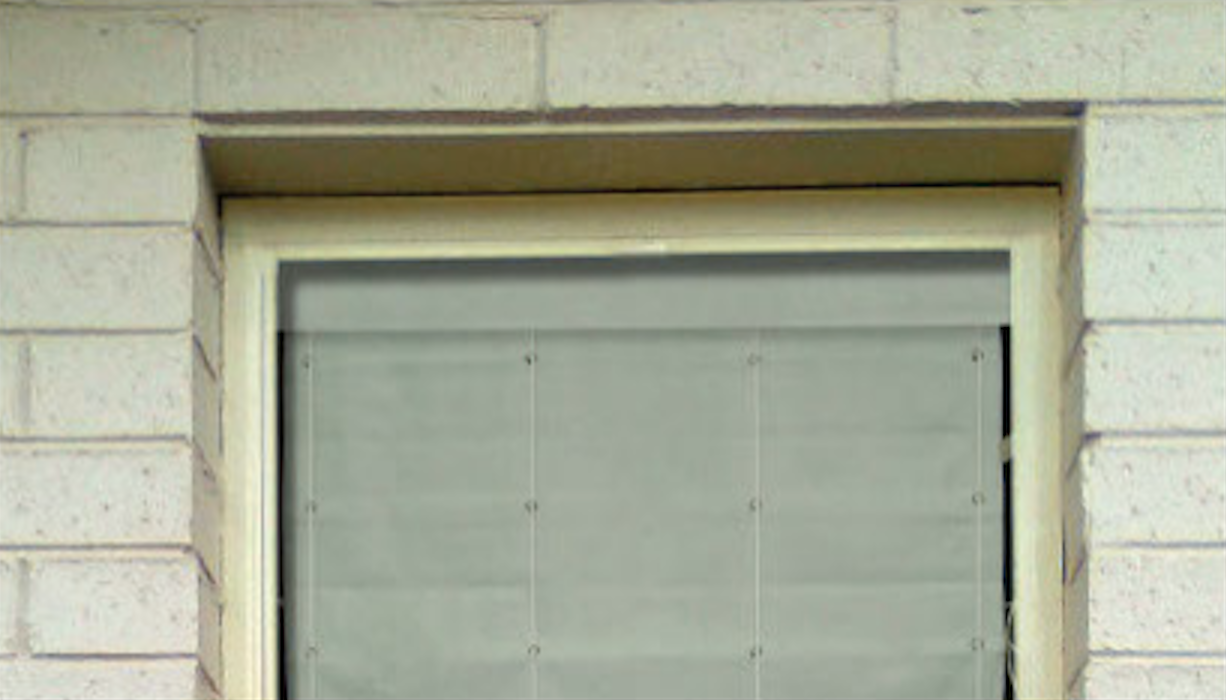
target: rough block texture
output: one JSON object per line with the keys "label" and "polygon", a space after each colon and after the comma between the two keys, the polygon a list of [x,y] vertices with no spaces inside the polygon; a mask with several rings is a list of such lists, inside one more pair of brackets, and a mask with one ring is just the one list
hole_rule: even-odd
{"label": "rough block texture", "polygon": [[199,109],[205,112],[260,111],[371,111],[526,110],[534,105],[537,93],[535,68],[536,29],[529,17],[484,17],[458,18],[391,13],[339,14],[314,12],[302,13],[235,14],[205,22],[199,29],[201,55]]}
{"label": "rough block texture", "polygon": [[1089,599],[1089,647],[1091,651],[1215,652],[1226,655],[1226,607],[1226,549],[1177,551],[1100,551],[1087,563],[1091,595]]}
{"label": "rough block texture", "polygon": [[820,4],[710,5],[695,13],[692,8],[645,4],[615,4],[559,9],[551,14],[547,28],[547,87],[550,106],[561,108],[599,107],[629,108],[664,104],[684,106],[820,104],[824,105],[881,104],[889,101],[889,17],[883,9],[824,7]]}
{"label": "rough block texture", "polygon": [[0,558],[0,659],[18,653],[17,635],[18,582],[19,570],[15,560]]}
{"label": "rough block texture", "polygon": [[1086,166],[1083,207],[1090,212],[1108,210],[1204,210],[1221,211],[1226,209],[1226,114],[1219,108],[1208,109],[1130,110],[1090,111],[1085,128]]}
{"label": "rough block texture", "polygon": [[8,220],[18,215],[22,197],[22,175],[20,152],[22,150],[20,129],[14,124],[7,123],[0,118],[0,221]]}
{"label": "rough block texture", "polygon": [[221,389],[219,380],[210,368],[202,353],[196,350],[191,353],[191,401],[192,419],[190,433],[206,462],[210,466],[221,464]]}
{"label": "rough block texture", "polygon": [[35,654],[86,654],[103,652],[110,654],[194,654],[198,648],[200,623],[198,569],[194,558],[179,556],[171,558],[107,559],[42,559],[31,561],[29,615],[31,646]]}
{"label": "rough block texture", "polygon": [[1201,700],[1226,697],[1226,659],[1181,661],[1109,660],[1103,659],[1094,661],[1084,672],[1084,697],[1123,700]]}
{"label": "rough block texture", "polygon": [[1166,3],[1159,12],[1149,2],[1101,1],[1076,3],[899,3],[897,100],[951,102],[983,101],[1119,99],[1188,99],[1226,91],[1226,35],[1222,31],[1226,13],[1218,0],[1196,0]]}
{"label": "rough block texture", "polygon": [[1084,501],[1086,510],[1092,514],[1092,525],[1087,533],[1092,547],[1102,544],[1205,543],[1226,543],[1226,438],[1122,439],[1095,440],[1083,449],[1081,470],[1086,482]]}
{"label": "rough block texture", "polygon": [[170,125],[160,121],[143,124],[124,125],[52,126],[28,131],[25,157],[24,202],[20,216],[27,220],[58,222],[190,222],[196,204],[195,135],[186,125]]}
{"label": "rough block texture", "polygon": [[976,115],[1017,108],[1024,114],[1086,114],[1069,163],[1062,227],[1066,381],[1063,410],[1066,680],[1071,693],[1095,698],[1226,696],[1226,644],[1222,632],[1226,401],[1223,354],[1226,313],[1226,37],[1220,0],[931,0],[924,2],[543,2],[311,0],[108,0],[109,10],[78,0],[17,1],[0,9],[0,314],[0,698],[213,697],[218,695],[222,513],[219,483],[226,474],[221,445],[223,243],[215,196],[198,147],[200,131],[247,120],[341,129],[349,122],[534,122],[704,117],[723,124],[753,110],[754,118],[808,113]]}
{"label": "rough block texture", "polygon": [[1096,221],[1087,226],[1082,234],[1081,286],[1084,290],[1083,315],[1099,320],[1226,320],[1226,218],[1203,220],[1168,220]]}
{"label": "rough block texture", "polygon": [[4,512],[4,527],[0,529],[0,546],[11,545],[168,545],[186,547],[192,544],[194,462],[191,447],[185,443],[161,445],[99,446],[68,447],[14,444],[0,445],[0,512]]}
{"label": "rough block texture", "polygon": [[1085,369],[1084,418],[1086,432],[1183,430],[1226,431],[1226,324],[1155,326],[1101,326],[1093,328],[1086,334],[1082,351]]}
{"label": "rough block texture", "polygon": [[191,106],[191,29],[188,23],[139,16],[41,12],[10,9],[4,22],[0,24],[0,61],[6,68],[0,72],[0,111],[25,113],[136,112],[187,112]]}
{"label": "rough block texture", "polygon": [[190,322],[205,358],[214,374],[219,374],[222,366],[221,350],[222,292],[222,283],[214,267],[214,263],[204,241],[196,237],[191,246],[191,314]]}
{"label": "rough block texture", "polygon": [[106,661],[44,660],[0,663],[0,697],[27,700],[61,700],[65,698],[80,700],[114,700],[119,697],[134,700],[184,700],[200,697],[198,663],[191,659],[169,659],[165,660],[128,660]]}
{"label": "rough block texture", "polygon": [[27,228],[0,231],[0,330],[92,330],[99,329],[144,330],[177,329],[190,325],[194,300],[192,254],[194,245],[190,232],[141,229],[61,229]]}
{"label": "rough block texture", "polygon": [[136,335],[78,337],[51,335],[21,339],[11,336],[0,336],[0,415],[0,436],[25,437],[73,437],[190,436],[192,428],[192,344],[184,334],[144,336]]}

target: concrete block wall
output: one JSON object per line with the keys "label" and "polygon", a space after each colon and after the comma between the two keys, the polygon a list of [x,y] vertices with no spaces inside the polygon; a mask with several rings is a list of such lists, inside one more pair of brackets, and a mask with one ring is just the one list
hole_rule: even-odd
{"label": "concrete block wall", "polygon": [[[3,133],[4,188],[0,191],[0,612],[0,697],[211,697],[220,688],[220,504],[217,474],[220,464],[220,369],[221,269],[214,223],[200,212],[215,205],[201,200],[196,125],[190,117],[83,117],[68,115],[5,117]],[[95,26],[58,13],[22,12],[21,37],[39,39],[39,31],[99,36]],[[66,110],[79,86],[27,91],[36,110]],[[0,83],[6,109],[23,89],[22,61],[6,53]],[[6,13],[1,30],[4,52],[12,51],[13,24]],[[55,73],[70,75],[74,66],[49,48]],[[126,71],[148,62],[126,56]],[[118,37],[147,36],[116,27]],[[83,41],[89,59],[103,59]]]}
{"label": "concrete block wall", "polygon": [[270,119],[303,125],[407,118],[432,121],[655,118],[688,113],[733,120],[738,108],[893,113],[912,108],[955,117],[988,108],[1083,116],[1065,187],[1063,299],[1066,307],[1065,580],[1066,685],[1069,695],[1091,697],[1212,697],[1226,695],[1226,117],[1226,9],[1219,0],[856,0],[667,2],[376,2],[372,0],[0,0],[0,697],[212,697],[225,681],[218,646],[225,605],[218,597],[224,462],[220,431],[222,241],[197,135],[211,120]]}
{"label": "concrete block wall", "polygon": [[1064,291],[1069,319],[1067,374],[1071,396],[1066,481],[1066,629],[1073,628],[1065,664],[1071,693],[1088,697],[1215,697],[1226,692],[1226,111],[1213,99],[1203,104],[1090,104],[1068,189],[1078,193],[1066,218],[1067,242]]}

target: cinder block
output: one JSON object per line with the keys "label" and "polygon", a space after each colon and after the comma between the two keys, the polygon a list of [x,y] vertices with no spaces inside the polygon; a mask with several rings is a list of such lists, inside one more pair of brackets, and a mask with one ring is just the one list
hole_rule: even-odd
{"label": "cinder block", "polygon": [[[17,616],[19,581],[19,566],[15,560],[0,557],[0,658],[18,653],[17,630]],[[12,697],[6,694],[1,697]]]}
{"label": "cinder block", "polygon": [[190,436],[192,428],[192,343],[186,333],[162,335],[77,336],[0,336],[0,373],[7,381],[0,385],[0,430],[5,436],[30,437],[107,437]]}
{"label": "cinder block", "polygon": [[1062,492],[1063,501],[1062,564],[1064,583],[1069,584],[1084,563],[1087,553],[1088,531],[1085,494],[1085,481],[1081,465],[1077,463],[1065,476]]}
{"label": "cinder block", "polygon": [[1226,550],[1177,549],[1173,550],[1123,550],[1097,551],[1089,559],[1089,645],[1091,652],[1222,652],[1226,631],[1222,601],[1226,598]]}
{"label": "cinder block", "polygon": [[1105,439],[1093,441],[1082,450],[1081,467],[1086,483],[1086,505],[1093,523],[1091,547],[1100,544],[1183,542],[1226,543],[1226,439],[1172,439],[1146,440]]}
{"label": "cinder block", "polygon": [[1226,658],[1214,660],[1105,659],[1100,658],[1092,661],[1084,673],[1085,698],[1108,700],[1201,700],[1226,697]]}
{"label": "cinder block", "polygon": [[200,581],[195,557],[179,556],[173,558],[107,559],[44,559],[30,561],[30,586],[29,619],[31,648],[35,654],[196,654],[200,643]]}
{"label": "cinder block", "polygon": [[0,221],[10,220],[18,217],[22,202],[22,181],[20,162],[20,152],[23,148],[21,132],[17,125],[0,118]]}
{"label": "cinder block", "polygon": [[1146,3],[1142,2],[1005,3],[980,2],[899,3],[897,39],[898,72],[895,98],[900,101],[969,102],[1028,100],[1219,99],[1226,89],[1226,35],[1221,31],[1225,17],[1220,0],[1194,0],[1183,2]]}
{"label": "cinder block", "polygon": [[205,112],[344,111],[471,111],[526,110],[533,107],[536,95],[536,28],[528,18],[444,16],[400,9],[342,13],[324,12],[232,13],[210,18],[199,28],[200,73],[199,109]]}
{"label": "cinder block", "polygon": [[216,372],[220,372],[222,359],[221,344],[221,319],[222,291],[221,282],[215,274],[212,261],[204,243],[198,237],[194,237],[191,247],[191,286],[192,290],[191,303],[192,308],[191,325],[208,363]]}
{"label": "cinder block", "polygon": [[215,472],[210,469],[199,454],[195,454],[193,461],[196,467],[193,471],[194,479],[191,491],[192,504],[191,517],[192,544],[199,555],[207,573],[211,575],[213,581],[221,581],[222,569],[222,560],[221,553],[223,524],[222,513],[222,500],[219,483]]}
{"label": "cinder block", "polygon": [[141,330],[186,329],[191,322],[193,299],[191,279],[193,242],[190,231],[130,229],[100,230],[24,228],[0,231],[0,329],[43,330],[95,330],[104,329]]}
{"label": "cinder block", "polygon": [[0,446],[0,513],[4,513],[4,527],[0,529],[0,545],[60,546],[65,545],[129,545],[136,544],[190,546],[193,511],[193,460],[190,445],[183,444],[113,447],[63,447],[11,444]]}
{"label": "cinder block", "polygon": [[210,468],[217,469],[221,463],[221,413],[220,382],[206,363],[201,352],[197,350],[192,353],[192,370],[191,387],[192,413],[191,436]]}
{"label": "cinder block", "polygon": [[1128,110],[1090,110],[1086,115],[1084,205],[1091,215],[1096,211],[1161,210],[1207,210],[1219,212],[1226,208],[1226,114],[1220,109],[1155,108]]}
{"label": "cinder block", "polygon": [[1065,682],[1066,686],[1074,685],[1089,659],[1088,639],[1089,625],[1089,603],[1088,572],[1083,568],[1064,586],[1063,609],[1063,630],[1064,634],[1063,647]]}
{"label": "cinder block", "polygon": [[136,700],[190,700],[197,697],[198,663],[192,659],[145,660],[126,659],[105,661],[87,660],[32,660],[0,664],[0,697],[28,700],[60,700],[67,697],[82,700],[113,700],[118,697]]}
{"label": "cinder block", "polygon": [[197,152],[196,183],[196,208],[194,218],[196,230],[210,256],[215,272],[221,277],[224,269],[221,241],[221,226],[219,212],[220,202],[213,185],[211,174],[204,160],[203,152]]}
{"label": "cinder block", "polygon": [[884,8],[827,7],[821,4],[663,5],[637,3],[566,6],[552,11],[547,26],[547,92],[552,108],[626,108],[700,106],[875,105],[889,102],[890,42],[889,16]]}
{"label": "cinder block", "polygon": [[195,214],[197,187],[196,135],[190,122],[172,123],[161,120],[156,122],[77,126],[45,126],[28,131],[25,158],[25,204],[21,216],[27,220],[54,222],[170,222],[190,224]]}
{"label": "cinder block", "polygon": [[0,72],[0,111],[31,113],[75,113],[104,112],[145,113],[189,112],[191,108],[191,33],[187,22],[129,14],[7,9],[0,24],[0,62],[6,69]]}
{"label": "cinder block", "polygon": [[1221,324],[1185,324],[1168,326],[1092,326],[1083,339],[1081,354],[1085,374],[1084,407],[1084,432],[1187,430],[1226,430],[1226,326]]}
{"label": "cinder block", "polygon": [[1084,307],[1087,318],[1101,320],[1226,320],[1226,219],[1195,222],[1172,222],[1159,219],[1124,223],[1092,222],[1083,230],[1084,262]]}

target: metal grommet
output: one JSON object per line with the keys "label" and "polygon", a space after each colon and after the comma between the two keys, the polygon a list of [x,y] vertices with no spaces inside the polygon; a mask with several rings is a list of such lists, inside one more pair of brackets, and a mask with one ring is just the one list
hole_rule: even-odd
{"label": "metal grommet", "polygon": [[986,501],[986,494],[981,491],[977,491],[972,494],[972,503],[978,506],[983,505]]}
{"label": "metal grommet", "polygon": [[524,503],[524,507],[527,513],[536,514],[539,510],[539,502],[534,499],[530,499]]}
{"label": "metal grommet", "polygon": [[530,657],[534,658],[539,657],[541,652],[541,648],[539,644],[532,644],[528,646],[527,652]]}

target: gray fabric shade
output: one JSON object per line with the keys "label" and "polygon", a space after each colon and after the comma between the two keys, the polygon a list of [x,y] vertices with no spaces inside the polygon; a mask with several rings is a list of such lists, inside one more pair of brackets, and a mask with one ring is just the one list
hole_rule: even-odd
{"label": "gray fabric shade", "polygon": [[[286,274],[283,518],[286,671],[290,697],[930,697],[1002,697],[1004,686],[1004,494],[996,448],[1001,434],[1002,370],[998,327],[1007,316],[1007,272],[1000,257],[979,256],[890,257],[827,256],[784,261],[693,260],[678,267],[654,260],[629,263],[484,264],[307,266]],[[911,293],[910,300],[861,300],[851,311],[829,300],[839,283],[867,296]],[[938,307],[960,279],[970,292],[955,313]],[[465,301],[443,311],[432,305],[453,292]],[[634,288],[643,285],[660,293],[654,305]],[[789,300],[794,293],[819,305],[817,310]],[[499,292],[532,287],[526,298]],[[749,311],[731,302],[748,294]]]}
{"label": "gray fabric shade", "polygon": [[305,263],[288,266],[283,275],[281,327],[297,331],[382,331],[660,328],[670,330],[698,328],[732,329],[890,326],[1007,326],[1009,285],[1005,253],[917,254],[865,254],[728,257],[696,256],[652,259],[343,263]]}

